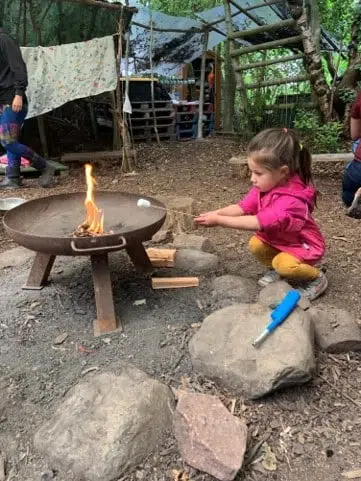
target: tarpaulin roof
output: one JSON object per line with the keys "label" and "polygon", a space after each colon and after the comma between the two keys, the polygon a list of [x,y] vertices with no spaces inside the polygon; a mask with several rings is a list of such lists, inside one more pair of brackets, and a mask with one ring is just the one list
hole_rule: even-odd
{"label": "tarpaulin roof", "polygon": [[[201,56],[203,47],[202,42],[202,35],[199,31],[205,25],[201,22],[213,22],[224,17],[224,6],[219,6],[196,14],[197,19],[177,16],[171,16],[158,11],[152,11],[150,16],[149,8],[138,4],[132,3],[139,11],[133,15],[133,23],[131,33],[131,57],[134,57],[137,72],[149,70],[149,53],[150,31],[136,24],[140,24],[149,27],[151,18],[155,29],[159,28],[163,30],[181,30],[185,31],[193,29],[198,31],[184,32],[153,32],[153,68],[156,73],[164,75],[173,75],[179,72],[180,67],[183,63],[188,63]],[[247,29],[254,28],[260,25],[275,23],[290,17],[285,8],[277,5],[268,5],[250,11],[251,15],[257,22],[251,19],[247,14],[239,12],[235,7],[231,6],[232,15],[237,13],[232,19],[234,28],[241,31]],[[258,35],[249,39],[250,41],[238,40],[240,45],[250,45],[297,35],[296,29],[286,28],[281,30]],[[210,31],[208,45],[208,50],[212,49],[225,40],[227,28],[225,21],[213,25],[218,31]],[[335,51],[339,49],[338,43],[325,30],[321,28],[321,49]],[[238,0],[238,3],[243,9],[260,3],[260,0]]]}

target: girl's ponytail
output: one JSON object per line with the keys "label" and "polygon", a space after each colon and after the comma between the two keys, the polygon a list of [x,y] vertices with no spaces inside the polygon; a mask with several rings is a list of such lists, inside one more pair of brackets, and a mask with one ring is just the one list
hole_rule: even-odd
{"label": "girl's ponytail", "polygon": [[299,174],[302,180],[306,185],[309,184],[313,184],[312,167],[312,157],[310,151],[306,148],[301,145],[300,144],[299,161]]}

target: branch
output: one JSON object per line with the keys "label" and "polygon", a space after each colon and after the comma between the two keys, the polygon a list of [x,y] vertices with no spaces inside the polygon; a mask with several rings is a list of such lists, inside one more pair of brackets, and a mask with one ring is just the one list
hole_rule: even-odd
{"label": "branch", "polygon": [[131,7],[118,3],[108,3],[101,0],[55,0],[58,2],[71,2],[91,6],[108,9],[117,10],[126,10],[133,13],[137,13],[138,9],[135,7]]}
{"label": "branch", "polygon": [[44,13],[41,18],[39,24],[39,28],[41,28],[46,17],[50,9],[53,4],[54,0],[51,0],[45,10]]}

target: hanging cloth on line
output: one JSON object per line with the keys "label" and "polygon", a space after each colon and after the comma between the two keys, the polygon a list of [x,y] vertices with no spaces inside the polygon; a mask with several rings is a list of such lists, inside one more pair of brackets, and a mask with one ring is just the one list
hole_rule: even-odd
{"label": "hanging cloth on line", "polygon": [[117,82],[117,72],[113,36],[102,37],[88,41],[49,47],[22,47],[21,51],[27,67],[29,85],[26,93],[29,101],[29,106],[27,118],[38,116],[59,107],[72,100],[97,95],[104,92],[115,90]]}

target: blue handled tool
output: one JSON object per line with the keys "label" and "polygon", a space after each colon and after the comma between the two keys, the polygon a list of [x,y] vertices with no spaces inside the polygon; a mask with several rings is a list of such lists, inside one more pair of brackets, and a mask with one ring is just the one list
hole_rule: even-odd
{"label": "blue handled tool", "polygon": [[282,324],[285,319],[289,316],[296,307],[301,297],[300,293],[295,290],[290,290],[284,298],[271,313],[270,317],[271,321],[266,327],[259,337],[251,344],[257,348],[278,326]]}

